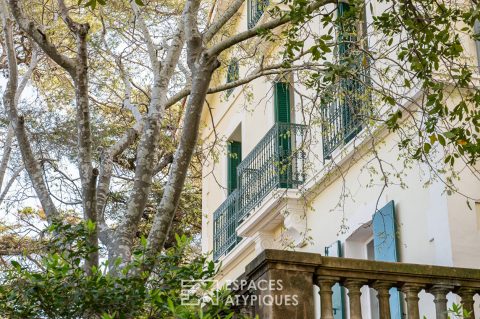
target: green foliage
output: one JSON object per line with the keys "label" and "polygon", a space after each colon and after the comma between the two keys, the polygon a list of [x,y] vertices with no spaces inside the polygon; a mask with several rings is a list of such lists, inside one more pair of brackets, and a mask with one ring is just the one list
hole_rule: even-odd
{"label": "green foliage", "polygon": [[[380,103],[378,110],[387,105],[393,111],[387,119],[381,119],[389,129],[401,135],[400,147],[409,150],[409,155],[415,160],[428,161],[428,156],[437,145],[445,150],[445,164],[452,165],[460,158],[469,165],[474,165],[480,157],[480,93],[474,74],[478,69],[466,60],[465,51],[466,39],[474,40],[479,37],[474,32],[474,22],[480,20],[480,11],[477,6],[426,0],[417,0],[397,2],[386,0],[379,1],[386,9],[378,14],[362,0],[348,1],[350,9],[341,15],[330,12],[319,15],[322,32],[313,38],[316,43],[306,48],[302,28],[313,16],[305,12],[308,3],[303,0],[286,1],[289,10],[284,12],[278,9],[271,9],[272,14],[289,16],[292,21],[282,32],[285,43],[283,55],[286,67],[291,65],[295,57],[308,50],[313,60],[323,64],[323,72],[313,72],[306,85],[317,90],[322,102],[332,89],[340,85],[342,79],[357,79],[362,82],[362,74],[358,65],[360,56],[362,65],[367,69],[384,74],[386,78],[397,77],[402,80],[394,84],[398,92],[376,87],[365,81],[367,93],[372,92]],[[421,90],[424,95],[423,100],[418,102],[418,111],[414,112],[419,125],[414,135],[403,132],[399,122],[403,120],[399,108],[406,108],[401,92]],[[359,26],[369,9],[374,23],[368,28],[384,36],[383,40],[371,39],[376,43],[369,47],[367,35],[357,33],[355,26]],[[346,48],[341,36],[347,38],[349,54],[338,54]],[[389,65],[390,61],[395,61],[393,65]]]}
{"label": "green foliage", "polygon": [[198,280],[206,283],[203,289],[213,290],[209,280],[215,275],[217,270],[213,262],[207,260],[206,256],[194,256],[190,250],[190,240],[185,236],[176,236],[176,245],[157,256],[153,273],[148,277],[139,270],[146,262],[144,255],[145,245],[141,245],[134,253],[133,262],[122,269],[119,262],[112,264],[104,262],[88,276],[83,268],[83,262],[93,248],[85,241],[92,226],[86,223],[77,225],[56,224],[49,228],[47,235],[52,237],[46,248],[44,256],[34,262],[19,259],[11,261],[11,265],[3,268],[0,280],[0,317],[19,318],[138,318],[230,318],[233,314],[228,303],[229,290],[221,289],[212,300],[203,300],[197,305],[182,304],[182,280]]}
{"label": "green foliage", "polygon": [[[423,159],[437,143],[445,148],[449,147],[445,162],[453,165],[456,158],[462,157],[470,164],[475,164],[480,155],[480,99],[478,90],[470,90],[472,83],[472,68],[465,63],[457,63],[461,60],[464,51],[460,38],[460,33],[472,31],[474,23],[479,17],[479,12],[477,8],[471,8],[424,0],[414,0],[400,3],[394,10],[389,10],[374,18],[374,26],[385,34],[393,38],[402,34],[408,34],[408,41],[400,45],[397,51],[397,57],[400,62],[407,62],[410,70],[420,82],[425,95],[422,111],[424,116],[424,132],[418,131],[421,142],[414,146],[414,159]],[[453,107],[448,107],[445,102],[445,92],[456,90],[462,95],[462,99]],[[395,130],[399,129],[397,122],[401,117],[392,115],[387,123],[390,129]],[[441,81],[438,74],[447,73],[452,80],[451,82]],[[412,144],[412,140],[404,139],[403,146]],[[451,123],[449,131],[445,131],[446,122]],[[410,88],[411,84],[407,79],[405,86]],[[458,31],[461,25],[465,26]],[[390,96],[385,98],[394,99]]]}
{"label": "green foliage", "polygon": [[461,306],[461,305],[454,303],[453,303],[451,308],[449,309],[448,310],[449,316],[447,317],[452,318],[470,318],[472,313],[471,311],[468,311]]}

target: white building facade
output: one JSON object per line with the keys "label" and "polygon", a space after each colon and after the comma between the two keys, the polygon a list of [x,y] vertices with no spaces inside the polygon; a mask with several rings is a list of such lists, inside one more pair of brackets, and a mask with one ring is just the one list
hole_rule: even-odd
{"label": "white building facade", "polygon": [[[425,163],[405,160],[400,154],[397,134],[380,125],[370,127],[354,115],[356,109],[343,100],[321,112],[322,104],[317,106],[322,119],[320,123],[305,115],[303,98],[309,91],[302,83],[300,73],[293,72],[276,78],[263,77],[256,79],[247,86],[239,86],[230,91],[209,95],[207,111],[203,115],[202,141],[206,145],[216,145],[215,155],[208,155],[203,168],[203,214],[202,247],[204,252],[213,252],[213,259],[223,264],[219,280],[234,280],[245,271],[245,267],[264,249],[285,249],[341,257],[456,267],[480,268],[480,181],[466,166],[458,165],[459,179],[455,182],[458,192],[449,192],[442,178]],[[262,10],[255,1],[251,0],[240,10],[236,28],[246,29],[267,18],[262,15]],[[379,318],[375,291],[365,286],[362,291],[362,318]],[[231,62],[226,71],[215,81],[232,81],[248,73],[246,67],[234,57],[227,57]],[[348,318],[348,299],[342,290],[334,291],[335,319]],[[423,290],[420,294],[420,317],[435,318],[433,298]],[[465,45],[470,64],[478,63],[477,54],[478,44],[469,40]],[[396,305],[391,303],[392,318],[402,318],[402,302],[399,296],[391,295],[393,299],[398,298]],[[413,89],[406,93],[405,107],[421,97],[420,91]],[[381,12],[383,4],[372,2],[373,12]],[[447,98],[446,103],[454,103],[458,96],[453,92]],[[221,12],[223,3],[219,1],[214,12]],[[372,13],[366,13],[367,26]],[[456,297],[451,295],[449,301],[454,302]],[[337,8],[336,14],[347,8]],[[439,149],[437,155],[440,159],[443,155]],[[318,20],[314,25],[320,29]]]}

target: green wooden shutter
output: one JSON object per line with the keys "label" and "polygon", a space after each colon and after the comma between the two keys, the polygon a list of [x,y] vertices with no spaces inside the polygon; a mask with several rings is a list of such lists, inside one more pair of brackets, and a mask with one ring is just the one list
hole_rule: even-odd
{"label": "green wooden shutter", "polygon": [[278,141],[279,163],[279,168],[280,172],[279,176],[281,188],[291,188],[292,165],[291,164],[291,141],[290,126],[289,126],[291,119],[290,115],[291,111],[290,104],[290,87],[289,83],[281,82],[276,82],[274,85],[274,98],[275,120],[278,126]]}
{"label": "green wooden shutter", "polygon": [[[332,288],[332,302],[334,313],[334,319],[345,319],[345,303],[344,298],[345,292],[343,287],[336,283]],[[325,256],[338,257],[344,257],[341,248],[341,242],[338,240],[329,246],[325,247]]]}
{"label": "green wooden shutter", "polygon": [[[349,36],[347,32],[348,30],[344,24],[345,23],[341,23],[339,27],[340,27],[339,33],[338,36],[338,44],[339,56],[342,57],[346,55],[351,45],[352,44],[347,41],[349,40]],[[337,11],[338,17],[344,17],[349,10],[351,6],[347,3],[343,2],[339,2],[338,4]]]}
{"label": "green wooden shutter", "polygon": [[[374,248],[375,260],[391,262],[398,262],[397,237],[395,210],[395,206],[394,201],[391,201],[373,215],[372,222],[373,226]],[[400,294],[396,288],[390,288],[390,303],[391,319],[402,319],[402,312]]]}
{"label": "green wooden shutter", "polygon": [[237,167],[241,161],[241,142],[231,141],[228,145],[228,162],[227,166],[228,172],[227,182],[228,194],[232,193],[237,187]]}
{"label": "green wooden shutter", "polygon": [[291,120],[290,115],[291,110],[290,107],[290,87],[289,83],[281,82],[276,82],[274,86],[274,95],[275,117],[275,121],[281,123],[290,123]]}

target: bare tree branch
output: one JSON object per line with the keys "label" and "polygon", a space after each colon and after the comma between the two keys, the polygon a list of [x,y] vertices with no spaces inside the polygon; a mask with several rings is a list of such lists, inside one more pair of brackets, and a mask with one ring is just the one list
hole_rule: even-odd
{"label": "bare tree branch", "polygon": [[36,25],[33,21],[28,19],[23,15],[22,11],[19,6],[18,0],[9,0],[11,11],[20,28],[30,36],[42,49],[47,55],[59,65],[69,72],[73,77],[75,74],[75,61],[72,59],[59,52],[55,46],[49,41],[47,37],[41,29],[40,26]]}
{"label": "bare tree branch", "polygon": [[229,5],[227,10],[216,20],[213,23],[204,33],[203,36],[203,41],[204,43],[208,43],[226,23],[236,14],[245,1],[246,0],[236,0],[231,4]]}
{"label": "bare tree branch", "polygon": [[9,125],[5,140],[3,147],[2,162],[1,160],[0,167],[0,191],[2,188],[2,186],[5,175],[7,169],[10,156],[12,149],[12,145],[14,133],[13,126]]}
{"label": "bare tree branch", "polygon": [[[210,55],[217,55],[229,48],[237,44],[254,37],[258,35],[266,30],[271,30],[283,25],[291,21],[290,15],[286,14],[281,17],[266,22],[262,24],[259,24],[252,28],[234,35],[219,43],[210,48],[207,53]],[[314,12],[317,9],[330,3],[336,3],[336,1],[330,0],[318,0],[313,3],[308,5],[304,12],[306,14]]]}
{"label": "bare tree branch", "polygon": [[16,94],[18,87],[18,74],[15,49],[13,43],[12,26],[12,22],[8,15],[5,3],[1,0],[2,8],[2,17],[5,46],[7,50],[7,56],[9,72],[9,76],[6,89],[3,97],[4,105],[8,111],[11,124],[14,130],[26,169],[38,197],[47,216],[50,221],[58,217],[58,212],[51,198],[39,164],[36,160],[33,153],[24,124],[24,117],[18,115],[16,100]]}
{"label": "bare tree branch", "polygon": [[8,181],[0,195],[0,205],[2,204],[9,190],[13,184],[16,179],[24,169],[24,168],[23,164],[21,167],[17,168],[18,169],[14,171],[10,177],[9,181]]}
{"label": "bare tree branch", "polygon": [[160,72],[154,72],[154,80],[149,108],[149,114],[145,120],[142,134],[137,152],[137,165],[135,171],[135,179],[129,200],[126,214],[115,231],[115,253],[125,261],[129,261],[131,253],[131,248],[133,244],[133,238],[144,210],[151,187],[155,163],[155,149],[158,145],[160,128],[160,121],[165,111],[165,105],[167,98],[168,86],[178,63],[185,40],[185,32],[184,19],[187,13],[186,6],[179,21],[177,30],[173,38]]}

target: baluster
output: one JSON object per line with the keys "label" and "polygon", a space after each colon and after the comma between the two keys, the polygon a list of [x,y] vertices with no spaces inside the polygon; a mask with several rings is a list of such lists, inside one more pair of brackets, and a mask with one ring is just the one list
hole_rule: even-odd
{"label": "baluster", "polygon": [[320,289],[319,294],[320,296],[321,312],[320,319],[334,319],[333,311],[332,294],[333,294],[332,287],[340,278],[329,277],[317,276],[316,279],[316,283]]}
{"label": "baluster", "polygon": [[475,317],[474,308],[474,303],[473,296],[475,295],[475,291],[473,289],[467,288],[460,288],[458,292],[461,298],[461,302],[463,309],[469,312],[471,314],[468,316],[464,316],[464,319],[476,318]]}
{"label": "baluster", "polygon": [[361,300],[361,288],[366,283],[358,280],[348,280],[344,283],[344,287],[348,288],[349,303],[350,315],[350,319],[362,319]]}
{"label": "baluster", "polygon": [[453,288],[453,286],[434,285],[429,291],[434,297],[435,308],[436,312],[436,319],[448,319],[447,299],[446,296]]}
{"label": "baluster", "polygon": [[423,287],[424,286],[414,284],[410,284],[406,283],[402,288],[402,292],[404,292],[406,296],[405,297],[407,304],[407,314],[409,319],[419,319],[420,317],[418,304],[419,300],[418,294]]}
{"label": "baluster", "polygon": [[374,283],[373,288],[377,290],[377,296],[379,303],[379,308],[380,318],[385,319],[389,319],[391,318],[390,307],[390,301],[389,303],[390,295],[389,290],[393,285],[392,283],[379,281]]}

